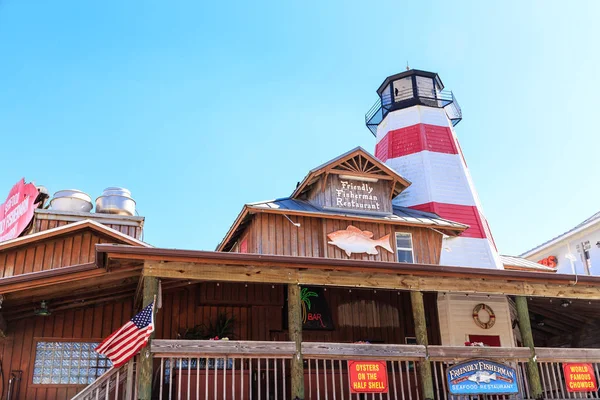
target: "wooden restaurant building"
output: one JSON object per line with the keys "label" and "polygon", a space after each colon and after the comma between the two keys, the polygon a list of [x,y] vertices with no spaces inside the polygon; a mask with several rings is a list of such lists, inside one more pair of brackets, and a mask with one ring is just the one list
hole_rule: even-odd
{"label": "wooden restaurant building", "polygon": [[[19,236],[0,242],[0,285],[1,303],[0,378],[6,399],[484,399],[598,398],[600,277],[562,275],[547,267],[522,259],[498,254],[453,128],[462,116],[453,94],[445,91],[437,74],[413,70],[387,78],[378,90],[378,103],[367,115],[367,125],[377,138],[375,156],[358,147],[310,171],[287,198],[244,205],[215,252],[155,248],[142,241],[144,218],[119,212],[66,211],[46,207],[42,194],[34,200],[30,218]],[[154,337],[135,359],[119,368],[112,368],[109,360],[92,351],[96,345],[156,298]]]}

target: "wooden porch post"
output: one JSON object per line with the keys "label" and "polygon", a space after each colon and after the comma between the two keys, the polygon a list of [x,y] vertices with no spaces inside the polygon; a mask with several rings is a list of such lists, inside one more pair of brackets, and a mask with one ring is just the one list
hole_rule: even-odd
{"label": "wooden porch post", "polygon": [[[410,291],[416,339],[418,345],[428,346],[427,330],[422,291]],[[421,387],[423,396],[425,400],[434,399],[433,381],[432,376],[431,364],[429,360],[424,360],[419,363],[419,370],[421,381]]]}
{"label": "wooden porch post", "polygon": [[[139,400],[150,400],[152,392],[153,362],[153,358],[150,350],[151,342],[155,335],[154,331],[151,335],[147,346],[140,351],[139,358],[139,365],[140,371],[138,385]],[[152,302],[157,294],[158,290],[158,279],[155,277],[143,276],[143,300],[142,307],[146,306]],[[156,317],[156,306],[154,312]]]}
{"label": "wooden porch post", "polygon": [[527,302],[527,298],[523,296],[516,296],[515,298],[516,308],[518,316],[521,337],[525,346],[530,348],[531,352],[531,357],[528,362],[527,366],[529,386],[531,391],[531,396],[536,399],[542,399],[542,388],[539,370],[537,363],[535,360],[535,351]]}
{"label": "wooden porch post", "polygon": [[302,303],[300,295],[301,290],[299,285],[295,284],[288,284],[288,325],[289,339],[295,342],[296,348],[296,352],[291,362],[290,373],[291,371],[291,398],[304,400],[304,372],[303,359],[301,350],[302,340],[302,313],[301,309]]}

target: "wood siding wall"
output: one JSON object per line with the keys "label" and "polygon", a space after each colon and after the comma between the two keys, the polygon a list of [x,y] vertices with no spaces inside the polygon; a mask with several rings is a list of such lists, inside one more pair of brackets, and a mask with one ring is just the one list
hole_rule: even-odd
{"label": "wood siding wall", "polygon": [[94,262],[95,258],[95,245],[99,243],[109,243],[115,241],[106,239],[93,232],[89,231],[81,231],[52,239],[48,239],[21,247],[18,247],[0,252],[0,278],[9,277],[29,273]]}
{"label": "wood siding wall", "polygon": [[[257,213],[241,237],[248,240],[248,253],[318,257],[380,261],[396,261],[395,251],[396,247],[394,232],[405,232],[412,233],[415,263],[439,264],[440,255],[442,244],[442,235],[430,229],[414,227],[401,227],[388,224],[383,224],[360,222],[349,220],[327,219],[293,216],[289,217],[295,222],[300,223],[300,227],[295,226],[283,216],[277,214]],[[379,255],[353,254],[349,258],[344,251],[328,243],[327,234],[340,230],[345,230],[349,225],[353,225],[362,230],[367,230],[374,233],[374,238],[378,239],[390,233],[390,242],[395,253],[390,253],[379,247]]]}
{"label": "wood siding wall", "polygon": [[[502,296],[493,296],[450,294],[441,294],[438,303],[439,322],[442,333],[442,344],[449,346],[463,346],[465,342],[469,340],[468,335],[481,335],[498,336],[502,347],[514,347],[514,337],[509,304],[507,298]],[[474,322],[473,315],[473,310],[479,303],[483,303],[491,307],[496,316],[495,324],[491,328],[487,329],[481,328]],[[485,323],[485,312],[481,312],[481,316]]]}
{"label": "wood siding wall", "polygon": [[[34,221],[32,234],[55,228],[76,222],[78,221],[52,220],[35,218]],[[92,219],[110,228],[132,237],[141,240],[142,234],[142,229],[140,226],[136,226],[116,224],[109,224],[105,223],[100,219],[94,219],[91,213]]]}
{"label": "wood siding wall", "polygon": [[132,317],[132,300],[117,303],[107,304],[81,309],[59,312],[47,317],[35,317],[9,322],[9,333],[7,338],[3,339],[0,345],[1,362],[4,375],[4,389],[3,396],[7,395],[9,372],[19,370],[23,372],[19,387],[20,393],[19,399],[33,399],[64,400],[69,399],[87,385],[33,385],[33,365],[35,353],[35,346],[38,340],[51,341],[55,339],[72,339],[76,341],[92,342],[100,341],[122,325]]}
{"label": "wood siding wall", "polygon": [[[226,283],[201,283],[166,291],[163,295],[162,307],[158,312],[156,320],[156,338],[175,339],[196,325],[213,323],[219,314],[224,313],[234,317],[234,338],[244,340],[287,340],[285,297],[285,285],[240,284]],[[7,389],[10,372],[16,370],[23,371],[19,399],[70,399],[83,385],[32,385],[35,345],[38,340],[69,339],[76,341],[100,341],[128,321],[132,315],[132,298],[124,301],[53,313],[50,317],[32,317],[9,322],[8,337],[0,341],[0,353],[4,377],[4,396]],[[328,288],[325,293],[335,329],[331,331],[304,331],[304,341],[319,341],[354,342],[360,340],[385,343],[405,343],[405,338],[414,336],[410,298],[408,292],[362,290],[356,289]],[[428,323],[429,339],[432,344],[439,344],[439,330],[437,322],[436,294],[425,294],[425,302]]]}
{"label": "wood siding wall", "polygon": [[[346,209],[350,211],[365,211],[377,213],[392,213],[392,203],[391,198],[392,186],[392,182],[388,180],[381,180],[377,182],[363,182],[355,180],[342,179],[336,174],[332,174],[327,177],[325,187],[323,190],[324,181],[322,177],[310,191],[307,196],[308,201],[318,206],[327,208]],[[357,200],[357,203],[373,205],[378,202],[380,210],[370,209],[364,209],[341,206],[337,204],[337,200],[338,196],[336,190],[342,188],[341,180],[356,186],[367,185],[372,189],[371,196],[376,196],[378,201],[362,200]],[[356,190],[351,192],[356,195],[369,194],[365,192]],[[350,198],[343,198],[344,202],[353,200]]]}
{"label": "wood siding wall", "polygon": [[[214,323],[218,315],[223,313],[234,318],[234,339],[245,340],[287,340],[285,285],[240,284],[234,283],[201,283],[163,294],[163,307],[157,316],[157,338],[175,339],[196,325]],[[334,330],[306,330],[303,334],[303,341],[327,341],[344,343],[367,340],[374,342],[397,344],[405,344],[406,337],[414,337],[414,326],[409,292],[334,288],[328,288],[324,293],[333,320]],[[440,344],[440,338],[435,293],[426,293],[424,298],[427,315],[429,341],[433,344]]]}

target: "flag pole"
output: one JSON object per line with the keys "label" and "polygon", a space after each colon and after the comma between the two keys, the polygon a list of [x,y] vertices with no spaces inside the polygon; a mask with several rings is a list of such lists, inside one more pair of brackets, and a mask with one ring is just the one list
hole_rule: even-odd
{"label": "flag pole", "polygon": [[151,348],[151,343],[155,333],[154,328],[154,321],[158,283],[157,277],[143,276],[143,304],[147,304],[151,301],[153,301],[152,312],[152,317],[153,331],[149,338],[147,345],[140,353],[140,372],[138,384],[138,396],[140,400],[150,400],[152,395],[153,358],[150,350]]}

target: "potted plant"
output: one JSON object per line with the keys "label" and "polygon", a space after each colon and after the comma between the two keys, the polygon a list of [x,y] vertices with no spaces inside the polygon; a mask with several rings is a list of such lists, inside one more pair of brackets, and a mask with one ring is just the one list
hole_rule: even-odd
{"label": "potted plant", "polygon": [[[219,313],[214,321],[210,320],[206,323],[199,324],[192,328],[186,330],[182,336],[183,340],[230,340],[234,335],[234,324],[235,320],[233,316],[229,316],[225,313]],[[225,361],[222,357],[221,359],[216,359],[217,367],[218,369],[222,369]],[[208,368],[215,368],[215,359],[211,357],[208,361]],[[200,368],[204,368],[206,365],[206,358],[200,358]],[[227,369],[231,369],[233,366],[233,359],[227,359]],[[196,367],[196,359],[192,359],[191,362],[192,363],[191,367]]]}

